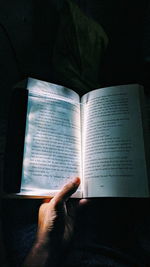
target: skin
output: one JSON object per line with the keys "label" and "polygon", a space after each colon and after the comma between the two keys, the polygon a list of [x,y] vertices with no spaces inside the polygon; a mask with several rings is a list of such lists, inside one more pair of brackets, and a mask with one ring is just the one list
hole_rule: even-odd
{"label": "skin", "polygon": [[74,193],[75,193],[80,183],[80,179],[76,177],[73,181],[65,185],[60,192],[55,195],[51,200],[47,201],[40,206],[38,220],[38,228],[36,240],[32,248],[23,265],[23,267],[43,267],[47,266],[47,262],[49,262],[49,266],[53,267],[55,266],[59,266],[59,260],[61,259],[61,255],[67,247],[70,241],[73,234],[74,224],[74,218],[75,212],[79,206],[86,204],[86,200],[82,200],[73,203],[75,204],[69,209],[66,204],[69,197]]}

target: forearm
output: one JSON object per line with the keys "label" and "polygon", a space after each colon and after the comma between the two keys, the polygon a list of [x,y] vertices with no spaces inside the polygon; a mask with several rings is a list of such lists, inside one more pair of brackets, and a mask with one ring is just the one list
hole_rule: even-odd
{"label": "forearm", "polygon": [[49,252],[48,247],[41,244],[37,242],[33,245],[33,246],[23,265],[23,267],[46,267],[47,265],[48,260],[49,256]]}
{"label": "forearm", "polygon": [[57,248],[53,248],[49,245],[46,244],[46,245],[42,243],[42,244],[39,242],[35,242],[30,252],[25,260],[25,261],[22,267],[45,267],[49,266],[50,267],[54,267],[59,266],[59,262],[58,261],[60,258],[60,254]]}

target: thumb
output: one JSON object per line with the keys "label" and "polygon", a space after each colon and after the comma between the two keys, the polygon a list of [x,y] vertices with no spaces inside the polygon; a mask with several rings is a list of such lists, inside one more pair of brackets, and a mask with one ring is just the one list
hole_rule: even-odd
{"label": "thumb", "polygon": [[76,192],[80,184],[80,178],[76,177],[78,178],[72,179],[74,180],[70,182],[63,187],[61,191],[57,193],[51,201],[50,203],[52,203],[57,206],[59,204],[66,201],[72,194]]}

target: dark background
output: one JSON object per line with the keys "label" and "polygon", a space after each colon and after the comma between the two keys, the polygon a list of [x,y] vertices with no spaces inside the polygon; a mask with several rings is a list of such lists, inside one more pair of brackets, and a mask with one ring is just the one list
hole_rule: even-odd
{"label": "dark background", "polygon": [[[0,176],[3,177],[3,166],[9,103],[12,88],[16,82],[29,76],[48,81],[57,82],[58,79],[54,80],[52,61],[53,46],[57,35],[57,30],[59,23],[61,8],[63,0],[42,0],[0,0]],[[102,79],[102,86],[110,85],[114,84],[139,82],[147,86],[150,84],[149,76],[150,48],[150,4],[148,0],[135,1],[127,0],[75,0],[86,15],[92,18],[103,26],[109,38],[109,44],[103,68]],[[33,218],[37,210],[33,211],[34,201],[28,201],[23,203],[15,200],[8,200],[3,203],[5,210],[5,218],[15,215],[17,217],[12,217],[12,223],[15,228],[15,223],[27,219],[27,224]],[[27,205],[31,216],[28,220],[25,213],[21,219],[18,211],[25,208]],[[143,202],[139,205],[143,206]]]}
{"label": "dark background", "polygon": [[[19,80],[29,76],[49,81],[53,81],[53,71],[51,62],[53,47],[57,33],[57,28],[59,24],[59,19],[63,0],[35,0],[0,0],[0,91],[0,114],[2,121],[6,115],[8,108],[10,90],[15,83]],[[109,45],[103,71],[102,85],[106,85],[117,84],[127,82],[140,82],[143,78],[143,63],[150,61],[150,5],[148,0],[142,0],[138,1],[134,0],[91,0],[75,0],[86,15],[91,17],[103,26],[109,38]]]}
{"label": "dark background", "polygon": [[[59,24],[59,19],[63,0],[36,0],[38,1],[30,0],[0,0],[0,88],[1,92],[0,99],[0,105],[2,117],[5,116],[5,112],[7,111],[8,99],[10,93],[10,89],[17,81],[26,77],[30,76],[49,81],[53,81],[53,71],[51,62],[53,47],[57,33],[57,28]],[[102,85],[108,85],[129,82],[140,82],[143,77],[143,63],[150,60],[150,7],[149,0],[134,1],[126,0],[75,0],[87,16],[89,16],[102,25],[109,38],[109,45],[103,71]]]}

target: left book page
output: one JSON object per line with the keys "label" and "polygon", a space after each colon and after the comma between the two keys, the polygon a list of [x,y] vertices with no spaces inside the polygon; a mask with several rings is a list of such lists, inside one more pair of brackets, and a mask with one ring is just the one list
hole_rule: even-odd
{"label": "left book page", "polygon": [[[23,195],[40,196],[53,196],[66,182],[75,177],[81,177],[81,143],[80,120],[80,100],[78,94],[71,90],[64,87],[30,78],[28,81],[27,88],[29,90],[28,99],[26,123],[25,140],[22,171],[21,190],[19,194]],[[82,196],[81,185],[75,196],[80,197]]]}

